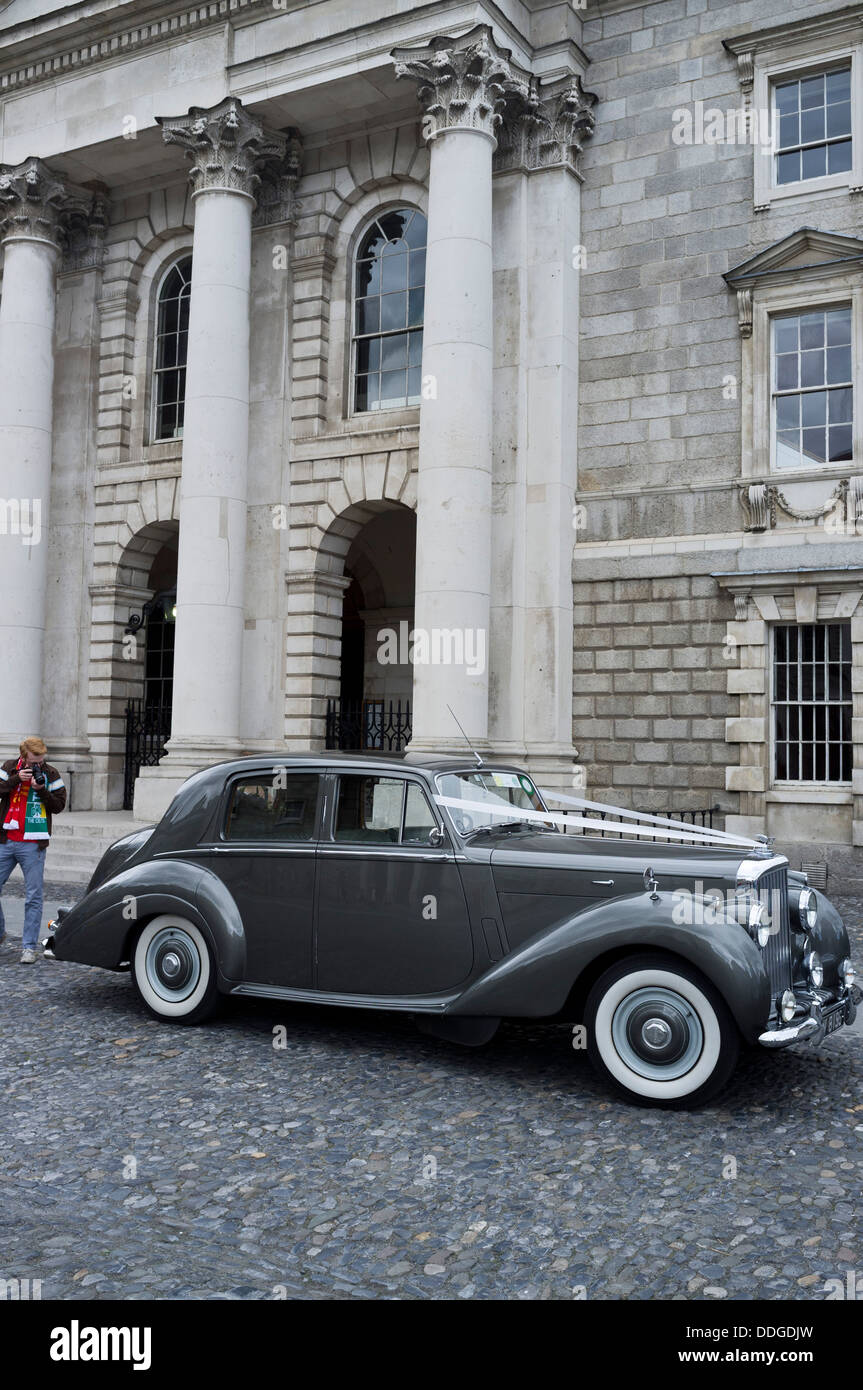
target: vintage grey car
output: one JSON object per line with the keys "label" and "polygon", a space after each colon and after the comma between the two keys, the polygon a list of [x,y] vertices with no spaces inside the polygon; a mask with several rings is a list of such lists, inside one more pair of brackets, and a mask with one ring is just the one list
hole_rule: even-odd
{"label": "vintage grey car", "polygon": [[[562,833],[531,778],[517,766],[449,757],[314,754],[277,761],[249,758],[208,768],[186,781],[159,824],[121,838],[105,853],[81,901],[51,924],[45,948],[59,960],[129,971],[144,1007],[166,1023],[199,1023],[228,995],[409,1012],[425,1032],[473,1046],[489,1042],[504,1017],[574,1025],[601,1077],[635,1103],[681,1108],[705,1102],[730,1079],[742,1044],[775,1048],[824,1035],[854,1020],[858,998],[845,927],[832,903],[767,846],[752,850]],[[545,812],[549,821],[519,818]]]}

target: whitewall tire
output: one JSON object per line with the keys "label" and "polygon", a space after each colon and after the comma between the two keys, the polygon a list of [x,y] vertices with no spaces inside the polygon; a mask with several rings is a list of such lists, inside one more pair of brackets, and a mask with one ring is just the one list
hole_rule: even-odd
{"label": "whitewall tire", "polygon": [[600,1075],[636,1103],[673,1108],[690,1108],[711,1099],[725,1085],[734,1070],[739,1052],[739,1033],[726,1005],[712,985],[692,967],[664,956],[645,953],[614,964],[594,983],[585,1008],[589,1057]]}
{"label": "whitewall tire", "polygon": [[160,1020],[181,1023],[197,1023],[213,1013],[219,999],[214,960],[207,940],[195,924],[179,916],[166,914],[153,919],[142,928],[133,950],[131,972],[136,991],[149,1012]]}

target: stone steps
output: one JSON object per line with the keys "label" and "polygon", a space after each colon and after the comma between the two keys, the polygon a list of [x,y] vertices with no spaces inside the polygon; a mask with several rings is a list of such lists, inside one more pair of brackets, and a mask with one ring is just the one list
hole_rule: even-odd
{"label": "stone steps", "polygon": [[47,853],[46,878],[52,881],[82,883],[89,879],[105,851],[118,839],[142,827],[142,823],[133,819],[129,812],[69,812],[57,817],[54,822],[52,837]]}

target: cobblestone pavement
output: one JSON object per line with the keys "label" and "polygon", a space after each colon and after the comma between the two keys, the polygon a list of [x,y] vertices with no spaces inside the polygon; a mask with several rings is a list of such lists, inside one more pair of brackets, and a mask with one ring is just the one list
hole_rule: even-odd
{"label": "cobblestone pavement", "polygon": [[[6,1141],[0,1167],[0,1278],[42,1279],[42,1298],[521,1298],[824,1299],[825,1280],[863,1272],[857,1206],[863,1172],[863,1029],[843,1030],[816,1050],[747,1054],[722,1101],[701,1112],[669,1114],[629,1107],[608,1096],[563,1030],[507,1025],[487,1049],[464,1050],[425,1038],[403,1017],[243,1001],[200,1029],[170,1028],[150,1020],[135,1000],[128,977],[45,960],[25,968],[10,945],[0,952],[0,1066]],[[850,923],[863,921],[863,899],[839,903]],[[854,927],[856,958],[863,961],[863,933]],[[284,1025],[285,1048],[272,1046],[277,1025]]]}

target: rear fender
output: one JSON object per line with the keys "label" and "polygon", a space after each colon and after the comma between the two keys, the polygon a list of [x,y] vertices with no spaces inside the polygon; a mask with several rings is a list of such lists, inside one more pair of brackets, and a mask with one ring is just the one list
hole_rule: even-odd
{"label": "rear fender", "polygon": [[770,1009],[770,986],[758,946],[736,920],[724,914],[721,923],[695,925],[675,923],[673,913],[679,902],[671,892],[659,892],[654,899],[647,893],[607,900],[541,932],[483,974],[450,1007],[446,1013],[506,1017],[551,1017],[560,1012],[579,977],[603,954],[634,954],[651,949],[674,954],[700,971],[713,984],[727,1004],[746,1041],[755,1041],[765,1025]]}
{"label": "rear fender", "polygon": [[86,896],[63,918],[52,947],[57,959],[116,969],[129,958],[131,938],[140,924],[166,912],[184,917],[200,929],[213,949],[219,976],[225,983],[243,979],[246,955],[245,935],[237,905],[222,882],[203,867],[177,859],[138,864],[110,879]]}

